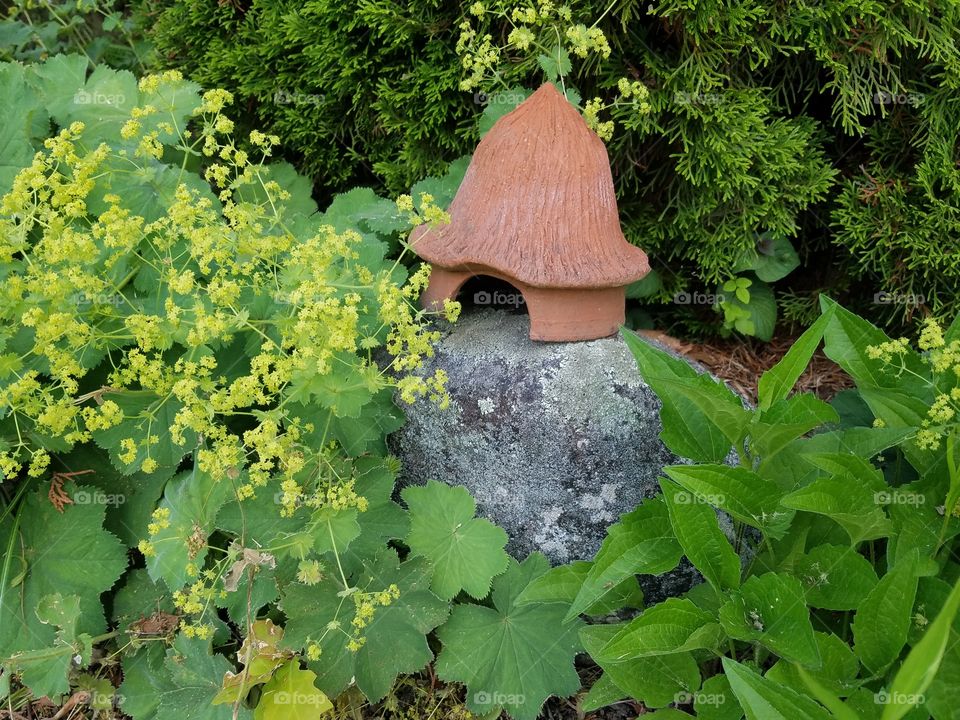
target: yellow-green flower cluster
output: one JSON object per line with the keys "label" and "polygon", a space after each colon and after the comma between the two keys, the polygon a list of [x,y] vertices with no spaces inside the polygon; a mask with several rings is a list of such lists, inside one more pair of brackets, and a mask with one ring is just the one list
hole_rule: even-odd
{"label": "yellow-green flower cluster", "polygon": [[377,607],[386,607],[400,597],[400,591],[397,585],[391,584],[388,588],[382,591],[365,593],[356,591],[352,596],[354,604],[354,616],[351,622],[352,633],[346,648],[352,652],[358,652],[365,642],[362,632],[374,618]]}
{"label": "yellow-green flower cluster", "polygon": [[614,129],[614,122],[611,120],[605,121],[601,121],[599,115],[604,106],[602,100],[598,97],[586,102],[583,115],[589,127],[594,130],[601,139],[608,141],[612,138]]}

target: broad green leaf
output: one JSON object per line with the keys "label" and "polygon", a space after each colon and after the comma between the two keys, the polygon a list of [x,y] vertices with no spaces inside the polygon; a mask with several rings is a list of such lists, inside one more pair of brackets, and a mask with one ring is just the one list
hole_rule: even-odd
{"label": "broad green leaf", "polygon": [[[141,470],[144,461],[149,457],[157,463],[159,468],[175,470],[186,453],[196,446],[196,435],[191,431],[184,431],[184,446],[173,443],[169,429],[174,423],[176,414],[183,408],[177,400],[158,397],[154,392],[124,390],[119,392],[105,392],[102,399],[113,401],[124,411],[125,421],[109,429],[93,432],[93,438],[97,445],[108,451],[115,467],[124,474],[131,475]],[[119,458],[125,451],[124,440],[132,440],[136,445],[136,454],[133,462],[127,463]]]}
{"label": "broad green leaf", "polygon": [[263,691],[254,713],[255,720],[312,720],[334,708],[327,696],[314,685],[316,674],[307,669],[301,669],[297,660],[292,660],[284,664],[264,686]]}
{"label": "broad green leaf", "polygon": [[742,640],[760,643],[781,657],[815,668],[820,667],[821,661],[802,586],[796,578],[773,572],[751,576],[720,610],[720,621],[723,628],[730,636]]}
{"label": "broad green leaf", "polygon": [[388,235],[406,229],[409,223],[399,210],[395,202],[378,196],[371,188],[358,187],[341,194],[337,194],[330,205],[324,212],[322,218],[323,223],[332,225],[338,232],[359,229],[363,231]]}
{"label": "broad green leaf", "polygon": [[241,702],[235,715],[233,705],[215,705],[211,702],[221,690],[221,681],[227,671],[233,671],[233,666],[223,657],[212,653],[208,642],[179,635],[168,652],[164,665],[170,679],[170,685],[161,690],[157,715],[158,720],[169,718],[187,718],[199,720],[233,720],[252,717],[250,712]]}
{"label": "broad green leaf", "polygon": [[682,549],[675,539],[666,508],[662,501],[652,500],[643,503],[635,510],[622,516],[618,523],[610,527],[583,584],[565,618],[569,620],[592,607],[626,579],[637,574],[659,575],[676,567],[682,555]]}
{"label": "broad green leaf", "polygon": [[5,100],[0,107],[0,198],[12,188],[14,178],[21,169],[31,164],[34,151],[31,141],[31,127],[37,114],[43,112],[39,99],[28,86],[23,66],[11,63],[0,64],[0,96]]}
{"label": "broad green leaf", "polygon": [[855,610],[877,584],[878,579],[872,564],[852,548],[834,545],[819,545],[798,559],[792,571],[800,580],[805,589],[807,604],[813,607],[839,611],[844,610]]}
{"label": "broad green leaf", "polygon": [[779,502],[783,494],[777,485],[746,468],[704,464],[706,465],[677,465],[664,467],[664,473],[696,497],[691,498],[720,508],[739,521],[763,530],[774,538],[783,537],[794,515],[793,511],[784,509]]}
{"label": "broad green leaf", "polygon": [[[17,653],[44,651],[58,644],[56,625],[41,620],[36,611],[44,605],[52,613],[49,596],[59,595],[67,601],[72,596],[79,597],[80,612],[71,633],[73,637],[97,635],[107,630],[100,595],[111,588],[126,568],[127,558],[122,544],[102,527],[106,508],[102,505],[68,505],[62,514],[53,508],[44,489],[27,494],[24,503],[17,538],[13,545],[12,567],[19,572],[18,580],[3,590],[0,611],[0,657],[5,658]],[[12,528],[10,520],[0,522],[0,541],[5,552]],[[92,488],[66,483],[63,488],[70,496]],[[66,675],[59,676],[56,691],[67,691]],[[36,687],[38,696],[46,695],[47,688]],[[66,651],[67,658],[74,653]]]}
{"label": "broad green leaf", "polygon": [[714,650],[723,638],[723,634],[715,616],[700,609],[688,599],[671,598],[646,610],[639,616],[628,623],[616,625],[618,632],[593,658],[618,662],[639,657],[668,654],[698,649]]}
{"label": "broad green leaf", "polygon": [[953,720],[957,709],[960,705],[960,634],[951,630],[948,648],[942,660],[938,671],[925,694],[925,709],[929,711],[934,720]]}
{"label": "broad green leaf", "polygon": [[660,483],[672,527],[685,555],[710,584],[718,590],[736,589],[740,584],[741,561],[739,557],[720,528],[715,510],[706,503],[689,501],[697,499],[693,494],[672,482],[661,478]]}
{"label": "broad green leaf", "polygon": [[117,140],[120,136],[120,129],[130,117],[131,110],[139,104],[140,98],[136,77],[129,71],[113,69],[101,64],[96,67],[82,88],[78,88],[74,94],[72,104],[66,108],[65,120],[67,124],[76,121],[83,122],[85,127],[81,137],[86,147],[95,148],[101,142]]}
{"label": "broad green leaf", "polygon": [[356,653],[347,650],[348,636],[339,630],[329,632],[328,625],[334,621],[348,632],[355,612],[353,600],[339,596],[344,587],[328,577],[313,587],[292,582],[284,588],[280,606],[288,618],[283,643],[294,650],[316,642],[322,650],[321,659],[308,665],[317,675],[316,686],[332,698],[338,696],[354,678],[358,687],[372,703],[387,695],[399,674],[420,671],[433,657],[425,636],[447,618],[448,605],[429,591],[431,571],[425,558],[414,558],[401,563],[394,549],[384,548],[377,557],[369,561],[363,573],[354,584],[364,592],[381,592],[396,583],[400,591],[400,597],[387,606],[377,608],[373,618],[363,630],[364,644]]}
{"label": "broad green leaf", "polygon": [[451,599],[462,590],[476,599],[483,599],[489,592],[492,579],[507,568],[509,557],[503,550],[508,540],[506,532],[487,520],[475,518],[475,502],[466,489],[460,486],[452,487],[436,481],[429,481],[426,486],[410,486],[403,489],[402,496],[410,511],[411,529],[405,541],[414,555],[422,555],[430,561],[434,572],[431,590],[443,599]]}
{"label": "broad green leaf", "polygon": [[602,673],[600,677],[596,680],[587,693],[580,702],[579,707],[582,712],[589,713],[617,702],[627,697],[626,693],[618,687],[607,673]]}
{"label": "broad green leaf", "polygon": [[[858,685],[857,677],[860,670],[859,662],[849,645],[835,635],[816,631],[815,636],[823,667],[817,669],[803,668],[810,677],[814,678],[823,686],[841,697],[849,695]],[[804,694],[808,693],[808,685],[799,673],[800,665],[780,659],[766,673],[765,677]]]}
{"label": "broad green leaf", "polygon": [[[577,561],[553,568],[529,583],[516,601],[517,605],[542,602],[558,602],[572,604],[584,583],[594,563],[586,561]],[[643,594],[636,577],[631,575],[615,586],[595,604],[584,611],[585,615],[604,615],[626,607],[642,608]]]}
{"label": "broad green leaf", "polygon": [[42,98],[47,112],[62,128],[70,124],[69,116],[73,109],[75,99],[79,99],[78,92],[84,88],[89,64],[88,57],[81,55],[55,55],[41,64],[33,66],[34,75],[33,84],[37,91],[38,97]]}
{"label": "broad green leaf", "polygon": [[311,519],[310,527],[314,538],[314,548],[319,554],[330,553],[339,553],[347,549],[352,541],[360,535],[360,527],[358,521],[358,511],[354,508],[345,508],[337,509],[327,506],[315,511]]}
{"label": "broad green leaf", "polygon": [[461,682],[467,686],[467,705],[475,714],[492,712],[498,707],[506,709],[514,720],[535,720],[545,700],[551,695],[568,696],[578,691],[581,682],[572,662],[580,646],[577,634],[582,624],[578,621],[563,624],[566,605],[558,603],[516,605],[516,599],[529,582],[547,571],[550,565],[542,555],[532,554],[521,565],[511,560],[508,570],[493,581],[492,607],[464,604],[456,605],[450,618],[437,633],[443,647],[436,661],[437,674],[442,680]]}
{"label": "broad green leaf", "polygon": [[158,642],[151,642],[133,652],[121,654],[121,665],[123,673],[123,681],[117,692],[124,700],[122,708],[124,714],[128,715],[135,720],[154,720],[163,693],[174,689],[169,673],[164,666],[165,646]]}
{"label": "broad green leaf", "polygon": [[701,375],[684,360],[675,357],[624,329],[622,336],[636,359],[642,377],[658,396],[662,403],[661,418],[663,427],[661,438],[667,447],[679,456],[702,462],[721,462],[727,457],[735,440],[742,436],[751,415],[743,409],[742,402],[728,388],[706,375]]}
{"label": "broad green leaf", "polygon": [[785,507],[827,516],[842,526],[849,536],[852,548],[863,541],[888,536],[891,530],[890,523],[877,501],[873,491],[859,482],[851,475],[837,475],[818,479],[806,487],[785,496],[781,501]]}
{"label": "broad green leaf", "polygon": [[783,278],[799,266],[800,260],[790,241],[785,237],[779,235],[775,236],[769,233],[763,233],[758,236],[756,246],[740,257],[735,265],[731,268],[731,272],[738,274],[744,272],[753,271],[760,280],[769,283],[775,282]]}
{"label": "broad green leaf", "polygon": [[693,702],[696,713],[696,717],[700,720],[740,720],[743,716],[743,711],[733,693],[728,679],[725,674],[721,673],[706,679],[699,690],[693,694]]}
{"label": "broad green leaf", "polygon": [[748,667],[728,657],[722,657],[722,664],[733,691],[745,712],[747,720],[830,720],[831,715],[818,704],[785,686],[761,676]]}
{"label": "broad green leaf", "polygon": [[[700,685],[700,671],[692,653],[680,652],[667,655],[648,656],[622,661],[613,661],[601,658],[598,663],[604,671],[624,694],[644,703],[647,708],[660,708],[689,697]],[[595,659],[599,656],[602,648],[617,634],[617,627],[602,624],[584,627],[579,634],[585,650]]]}
{"label": "broad green leaf", "polygon": [[852,622],[854,649],[864,666],[874,673],[881,674],[898,656],[906,641],[911,621],[912,610],[918,582],[916,569],[919,557],[914,553],[903,559],[882,577],[860,605]]}
{"label": "broad green leaf", "polygon": [[813,676],[800,665],[796,665],[796,671],[808,690],[822,705],[826,707],[836,720],[860,720],[860,716],[843,702],[832,690],[827,687],[817,678]]}
{"label": "broad green leaf", "polygon": [[921,702],[925,693],[935,678],[946,653],[953,623],[960,609],[960,581],[958,581],[935,619],[926,630],[922,638],[911,650],[897,672],[890,688],[891,702],[884,707],[882,720],[899,720],[913,707]]}
{"label": "broad green leaf", "polygon": [[759,414],[750,427],[750,447],[766,461],[773,456],[795,439],[827,423],[836,422],[840,419],[834,408],[810,394],[801,394],[777,401],[770,407]]}
{"label": "broad green leaf", "polygon": [[217,481],[208,473],[197,470],[180,473],[167,484],[157,512],[168,516],[157,533],[149,537],[155,552],[147,558],[147,567],[151,578],[156,581],[162,579],[170,591],[179,589],[194,577],[188,572],[188,566],[201,567],[207,553],[207,537],[214,531],[216,517],[222,505],[231,497],[236,497],[233,484],[227,478]]}

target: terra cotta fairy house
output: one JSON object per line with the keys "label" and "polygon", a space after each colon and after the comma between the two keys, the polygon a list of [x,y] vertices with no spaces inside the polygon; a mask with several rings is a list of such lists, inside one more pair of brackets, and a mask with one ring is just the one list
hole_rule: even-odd
{"label": "terra cotta fairy house", "polygon": [[455,299],[463,284],[473,276],[490,276],[508,282],[522,292],[530,317],[530,337],[541,341],[582,341],[613,335],[625,319],[625,286],[650,272],[646,254],[626,241],[620,226],[609,161],[604,144],[565,97],[548,82],[510,113],[499,119],[480,142],[450,208],[450,223],[437,227],[420,226],[410,235],[414,251],[433,266],[430,281],[421,301],[428,307],[437,307],[446,298]]}

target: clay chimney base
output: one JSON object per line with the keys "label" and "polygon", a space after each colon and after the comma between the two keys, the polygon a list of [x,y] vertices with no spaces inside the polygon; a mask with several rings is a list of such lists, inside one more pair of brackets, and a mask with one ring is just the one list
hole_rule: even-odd
{"label": "clay chimney base", "polygon": [[533,287],[497,272],[485,269],[474,271],[453,271],[434,266],[428,286],[421,297],[423,307],[434,310],[442,309],[444,299],[455,299],[463,285],[471,278],[480,275],[493,277],[511,284],[523,295],[530,317],[530,338],[537,341],[558,342],[585,341],[607,337],[617,333],[625,318],[625,291],[622,286],[605,288],[575,289]]}

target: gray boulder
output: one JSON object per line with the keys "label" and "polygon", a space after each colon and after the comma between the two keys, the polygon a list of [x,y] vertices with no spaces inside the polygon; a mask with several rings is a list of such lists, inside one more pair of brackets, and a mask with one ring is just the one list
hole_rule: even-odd
{"label": "gray boulder", "polygon": [[[594,557],[610,525],[643,500],[658,494],[662,466],[684,462],[668,450],[660,440],[659,400],[642,379],[630,350],[619,336],[578,343],[546,343],[530,341],[528,317],[490,309],[463,316],[439,343],[428,369],[442,368],[449,374],[450,407],[444,410],[425,400],[407,408],[407,424],[390,438],[391,446],[402,462],[401,484],[422,483],[432,479],[467,487],[477,501],[478,514],[499,524],[510,536],[508,550],[521,559],[533,550],[542,552],[556,564]],[[691,584],[690,569],[663,581],[681,591]],[[670,587],[661,587],[657,595],[672,594]]]}

